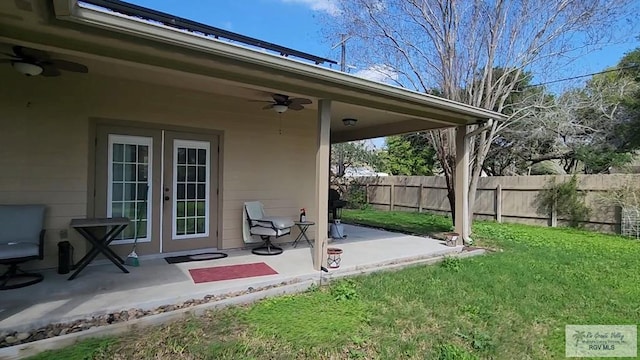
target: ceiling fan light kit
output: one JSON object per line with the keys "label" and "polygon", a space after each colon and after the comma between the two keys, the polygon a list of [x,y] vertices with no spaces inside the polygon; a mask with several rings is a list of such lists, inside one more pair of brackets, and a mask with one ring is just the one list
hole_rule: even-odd
{"label": "ceiling fan light kit", "polygon": [[17,71],[24,75],[29,76],[35,76],[39,75],[43,72],[43,68],[41,66],[33,64],[27,62],[17,61],[13,61],[12,64],[13,68]]}
{"label": "ceiling fan light kit", "polygon": [[263,102],[270,103],[262,108],[264,110],[268,110],[272,109],[278,113],[281,114],[289,110],[299,111],[304,109],[303,105],[307,105],[312,103],[312,101],[308,99],[304,98],[290,98],[289,96],[275,93],[271,95],[273,100],[266,101],[260,100],[248,100],[254,102]]}
{"label": "ceiling fan light kit", "polygon": [[350,127],[355,126],[357,122],[357,119],[353,118],[343,118],[342,121],[345,126]]}
{"label": "ceiling fan light kit", "polygon": [[47,52],[36,49],[20,46],[12,46],[13,54],[4,54],[9,58],[0,58],[0,63],[10,63],[13,68],[20,73],[27,76],[36,76],[53,77],[61,75],[61,70],[70,72],[81,73],[88,73],[88,69],[85,65],[71,61],[60,59],[52,58]]}
{"label": "ceiling fan light kit", "polygon": [[282,113],[286,112],[288,110],[288,106],[283,104],[274,104],[272,107],[272,109],[276,111],[276,112],[281,114]]}

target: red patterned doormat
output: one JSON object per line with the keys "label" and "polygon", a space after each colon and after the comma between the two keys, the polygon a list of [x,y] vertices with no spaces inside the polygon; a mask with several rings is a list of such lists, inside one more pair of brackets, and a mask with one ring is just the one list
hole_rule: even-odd
{"label": "red patterned doormat", "polygon": [[209,267],[205,268],[189,269],[191,275],[194,283],[200,283],[217,281],[253,277],[277,274],[279,273],[263,262],[258,263],[255,263],[236,265]]}

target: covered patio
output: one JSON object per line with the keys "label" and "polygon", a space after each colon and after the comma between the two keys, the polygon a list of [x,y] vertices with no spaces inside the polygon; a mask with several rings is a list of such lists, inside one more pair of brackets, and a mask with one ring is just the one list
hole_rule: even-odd
{"label": "covered patio", "polygon": [[[282,256],[261,257],[251,254],[249,250],[233,250],[225,252],[230,256],[222,259],[168,264],[163,258],[151,257],[142,258],[140,267],[130,267],[131,274],[124,274],[110,263],[97,263],[88,267],[79,277],[72,281],[67,281],[69,274],[61,275],[54,270],[44,271],[45,280],[36,285],[3,293],[0,299],[0,332],[27,331],[54,323],[62,323],[132,309],[149,310],[209,296],[223,296],[260,289],[266,287],[312,280],[327,279],[346,274],[376,270],[391,266],[423,261],[445,255],[452,255],[462,251],[462,247],[446,247],[442,241],[429,238],[395,233],[359,226],[345,225],[348,238],[331,242],[330,247],[338,247],[343,250],[341,266],[326,273],[315,271],[309,259],[312,249],[302,242],[295,249],[289,244],[284,245],[286,250]],[[229,280],[207,282],[196,284],[189,273],[189,269],[256,263],[263,262],[273,269],[277,274]]]}
{"label": "covered patio", "polygon": [[[258,286],[267,280],[274,283],[317,276],[326,260],[328,241],[328,205],[330,144],[447,127],[456,127],[456,230],[465,238],[468,234],[467,198],[470,128],[500,118],[500,114],[433,96],[353,76],[321,65],[324,59],[280,47],[262,48],[223,40],[208,27],[181,19],[177,22],[156,20],[157,12],[118,1],[43,0],[28,2],[0,2],[0,51],[10,57],[0,64],[0,77],[4,82],[0,94],[0,166],[8,170],[0,173],[0,204],[42,204],[46,209],[41,260],[28,262],[24,268],[45,273],[44,283],[1,293],[0,329],[68,319],[133,304],[155,306],[209,294]],[[66,240],[74,246],[76,262],[92,248],[70,224],[75,219],[115,218],[121,216],[131,220],[130,231],[109,246],[115,253],[126,257],[136,240],[138,253],[143,256],[142,266],[125,275],[111,264],[93,263],[73,282],[55,273],[59,243]],[[244,202],[259,200],[270,215],[294,218],[306,207],[308,219],[317,223],[308,233],[314,240],[313,248],[289,248],[279,257],[259,258],[239,249],[246,245],[242,235]],[[458,250],[424,238],[352,229],[344,245],[342,272]],[[277,275],[194,285],[188,273],[189,268],[247,263],[263,262],[277,271]],[[167,265],[161,257],[184,252],[203,252],[215,250],[229,252],[229,258],[208,262]],[[295,231],[276,240],[287,244],[297,235]],[[277,103],[277,99],[305,99],[299,103]],[[58,62],[65,69],[42,68]]]}
{"label": "covered patio", "polygon": [[[12,58],[0,66],[0,75],[6,83],[0,97],[0,105],[5,110],[0,117],[0,140],[5,145],[0,152],[0,165],[13,170],[0,174],[0,204],[41,204],[46,206],[43,260],[29,265],[38,269],[55,267],[58,241],[70,241],[79,257],[90,251],[87,244],[70,225],[71,219],[125,217],[132,222],[121,238],[110,245],[122,257],[130,251],[134,232],[140,235],[138,250],[142,255],[206,249],[232,249],[242,247],[242,204],[246,201],[261,201],[270,215],[296,217],[300,208],[307,208],[308,218],[315,221],[313,267],[319,271],[327,247],[330,144],[444,127],[457,127],[456,231],[464,237],[468,236],[467,195],[469,152],[468,126],[499,118],[500,114],[417,92],[364,79],[320,65],[328,60],[227,32],[120,1],[90,0],[33,1],[27,8],[10,1],[0,4],[0,13],[16,15],[2,17],[1,49]],[[62,64],[63,68],[31,73],[47,63]],[[304,106],[277,103],[277,99],[302,99]],[[188,164],[184,154],[198,154],[198,165]],[[237,42],[221,41],[220,36]]]}

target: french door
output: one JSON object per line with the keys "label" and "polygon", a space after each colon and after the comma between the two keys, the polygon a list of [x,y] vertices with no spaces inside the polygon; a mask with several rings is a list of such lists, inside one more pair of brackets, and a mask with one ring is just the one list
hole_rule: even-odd
{"label": "french door", "polygon": [[96,152],[95,217],[112,217],[125,216],[132,222],[113,243],[115,250],[123,255],[130,250],[132,242],[137,242],[137,253],[142,254],[161,253],[209,248],[216,248],[218,244],[217,228],[218,148],[218,137],[214,135],[153,129],[132,128],[100,125],[97,130]]}
{"label": "french door", "polygon": [[[163,252],[216,247],[217,243],[212,243],[211,238],[216,239],[216,223],[217,215],[215,209],[217,202],[217,173],[212,170],[218,168],[217,159],[218,137],[169,131],[164,132],[164,164],[163,199],[162,244]],[[211,155],[215,150],[215,156]]]}

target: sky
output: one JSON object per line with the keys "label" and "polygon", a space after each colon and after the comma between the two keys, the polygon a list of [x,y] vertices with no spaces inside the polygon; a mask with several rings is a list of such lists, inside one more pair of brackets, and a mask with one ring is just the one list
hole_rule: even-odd
{"label": "sky", "polygon": [[[340,57],[340,47],[332,48],[340,40],[337,33],[334,41],[327,40],[321,33],[320,16],[328,14],[337,16],[337,8],[332,0],[127,0],[136,4],[255,38],[338,61]],[[573,63],[565,72],[568,77],[597,72],[616,64],[625,53],[640,46],[640,42],[637,38],[638,34],[630,34],[622,43],[609,45]],[[356,67],[349,70],[353,73],[360,71],[359,75],[375,79],[381,79],[381,72],[359,67],[347,60],[347,64]]]}
{"label": "sky", "polygon": [[324,43],[320,32],[319,15],[332,11],[331,0],[127,0],[132,3],[168,13],[209,25],[319,56],[329,58],[337,61],[340,57],[339,49],[331,50],[330,44]]}
{"label": "sky", "polygon": [[[322,25],[320,20],[328,15],[338,16],[334,0],[126,0],[132,3],[248,36],[319,56],[339,61],[340,57],[340,47],[331,48],[339,41],[340,36],[336,33],[335,40],[327,40],[321,33]],[[637,34],[621,34],[623,38],[621,43],[609,45],[574,62],[566,69],[554,72],[552,76],[571,77],[598,72],[615,65],[625,53],[640,46]],[[347,64],[354,67],[349,72],[377,81],[384,81],[385,75],[390,75],[382,69],[369,69],[361,67],[349,61],[347,44]],[[554,84],[554,87],[559,88],[570,83]],[[555,80],[559,78],[545,78],[544,81]],[[339,69],[339,65],[333,65],[333,69]],[[535,76],[532,83],[537,83]]]}

